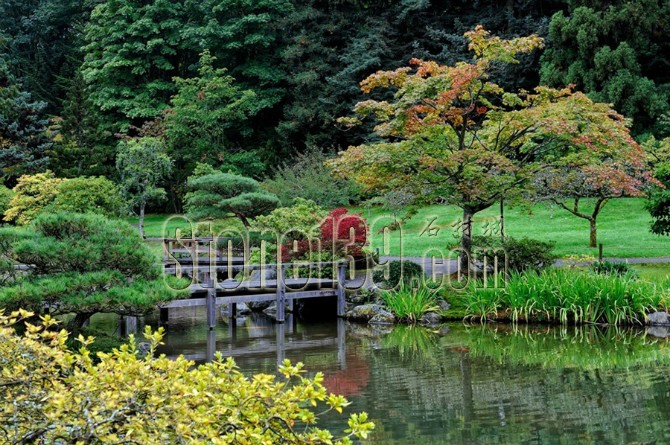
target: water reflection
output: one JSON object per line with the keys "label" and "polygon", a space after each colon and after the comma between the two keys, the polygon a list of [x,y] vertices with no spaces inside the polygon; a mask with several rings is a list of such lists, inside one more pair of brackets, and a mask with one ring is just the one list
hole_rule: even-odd
{"label": "water reflection", "polygon": [[[184,354],[198,360],[206,360],[217,351],[234,357],[244,372],[274,372],[277,361],[284,358],[303,361],[310,371],[324,371],[326,387],[349,397],[354,411],[367,411],[378,426],[368,444],[561,444],[670,444],[670,355],[667,341],[652,336],[643,330],[627,330],[598,327],[564,328],[450,324],[447,329],[435,330],[403,326],[381,328],[332,322],[308,324],[296,322],[276,326],[263,317],[249,316],[230,327],[221,323],[211,334],[202,322],[205,313],[186,312],[171,320],[165,344],[159,351],[168,355]],[[342,427],[343,417],[324,419],[324,426],[336,428]]]}

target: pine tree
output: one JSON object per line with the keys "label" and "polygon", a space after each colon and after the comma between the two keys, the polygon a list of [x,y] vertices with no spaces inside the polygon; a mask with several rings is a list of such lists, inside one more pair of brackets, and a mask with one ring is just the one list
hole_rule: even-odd
{"label": "pine tree", "polygon": [[26,173],[38,172],[45,169],[48,163],[47,150],[51,149],[52,143],[46,134],[48,120],[42,115],[47,103],[32,100],[30,93],[22,90],[20,85],[11,74],[7,65],[0,57],[0,173],[5,184],[13,186],[17,177]]}

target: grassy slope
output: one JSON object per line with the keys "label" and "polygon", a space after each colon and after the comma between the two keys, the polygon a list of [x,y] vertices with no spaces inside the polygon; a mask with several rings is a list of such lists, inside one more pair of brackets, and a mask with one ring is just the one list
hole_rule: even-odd
{"label": "grassy slope", "polygon": [[[650,219],[648,213],[644,208],[644,201],[640,199],[620,199],[608,202],[598,219],[598,234],[599,242],[604,244],[604,256],[609,257],[653,257],[670,256],[670,237],[660,237],[649,233]],[[514,208],[505,208],[505,234],[517,237],[526,237],[556,241],[556,252],[562,256],[573,254],[597,256],[597,249],[588,248],[589,228],[588,221],[574,216],[562,209],[546,204],[539,204],[530,209]],[[443,206],[429,206],[421,209],[418,214],[403,225],[404,256],[420,255],[432,247],[444,249],[455,242],[454,228],[448,226],[457,222],[461,216],[458,208]],[[477,214],[473,228],[474,234],[481,233],[483,224],[488,220],[495,219],[499,212],[498,206]],[[438,225],[442,228],[435,237],[418,236],[434,216],[438,218],[432,226]],[[385,213],[380,209],[357,209],[372,222]],[[399,233],[392,233],[391,254],[396,251],[400,237]],[[372,240],[374,247],[381,247],[381,237],[377,233]]]}
{"label": "grassy slope", "polygon": [[[608,202],[598,220],[599,242],[603,243],[605,257],[655,257],[670,256],[670,237],[653,236],[649,231],[649,215],[643,206],[644,201],[640,199],[621,199]],[[588,221],[578,218],[555,206],[541,204],[530,209],[506,208],[505,220],[506,234],[517,237],[525,237],[556,241],[556,252],[562,256],[573,254],[597,256],[597,249],[588,248]],[[446,247],[455,243],[454,228],[448,226],[456,223],[461,215],[459,209],[449,206],[430,206],[421,209],[418,214],[404,224],[402,234],[404,256],[420,256],[432,247],[448,253]],[[392,215],[379,208],[359,208],[354,210],[362,213],[370,222],[375,232],[386,223],[392,221]],[[161,237],[163,222],[169,215],[150,215],[146,218],[145,229],[148,237]],[[498,213],[497,206],[477,215],[473,229],[477,233],[481,232],[481,225],[488,219],[495,219]],[[420,234],[430,219],[438,217],[433,226],[442,227],[435,238]],[[389,255],[399,256],[400,231],[392,232]],[[372,247],[382,247],[384,242],[380,234],[373,233]],[[177,227],[184,224],[176,220],[167,225],[172,236]],[[137,217],[128,221],[136,225]],[[232,220],[230,225],[237,226]]]}

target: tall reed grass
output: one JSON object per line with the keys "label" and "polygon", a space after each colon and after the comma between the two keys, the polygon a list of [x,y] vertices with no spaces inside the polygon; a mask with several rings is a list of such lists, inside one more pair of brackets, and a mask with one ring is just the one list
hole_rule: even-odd
{"label": "tall reed grass", "polygon": [[604,275],[586,271],[559,269],[554,269],[541,272],[529,272],[510,276],[503,289],[487,289],[480,285],[473,284],[468,288],[465,298],[466,312],[470,317],[482,319],[492,318],[497,319],[506,318],[515,321],[533,321],[565,324],[572,323],[642,324],[646,314],[666,306],[662,288],[651,283],[628,276]]}
{"label": "tall reed grass", "polygon": [[399,320],[411,323],[415,323],[427,312],[438,309],[437,302],[437,296],[435,291],[423,286],[413,287],[402,282],[397,290],[385,290],[381,292],[381,297],[387,306]]}

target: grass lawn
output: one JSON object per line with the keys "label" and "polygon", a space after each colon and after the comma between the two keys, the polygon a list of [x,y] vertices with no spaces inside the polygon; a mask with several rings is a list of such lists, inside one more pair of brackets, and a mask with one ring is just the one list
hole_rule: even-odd
{"label": "grass lawn", "polygon": [[[392,214],[380,208],[356,208],[351,211],[362,212],[372,227],[372,247],[379,247],[383,254],[399,256],[402,243],[402,256],[421,256],[432,248],[448,253],[447,247],[457,242],[454,225],[458,225],[461,212],[457,207],[436,205],[423,208],[403,225],[402,230],[391,232],[387,253],[383,251],[384,239],[377,231],[394,220]],[[670,256],[670,237],[660,237],[649,233],[650,218],[642,199],[614,199],[606,205],[598,219],[598,241],[604,243],[604,257],[659,257]],[[589,230],[588,221],[574,216],[562,209],[548,204],[539,204],[530,209],[505,208],[505,231],[507,235],[556,241],[556,253],[562,256],[575,254],[597,256],[597,249],[588,248]],[[170,215],[148,215],[145,220],[145,230],[148,237],[161,237],[164,223]],[[476,234],[481,234],[485,224],[496,220],[498,215],[498,205],[476,215],[473,230]],[[172,237],[176,228],[189,226],[181,219],[174,219],[166,225]],[[439,229],[434,237],[422,232],[435,217],[431,227]],[[236,220],[230,219],[230,224],[235,227],[239,225]],[[137,218],[129,218],[130,223],[137,224]]]}

